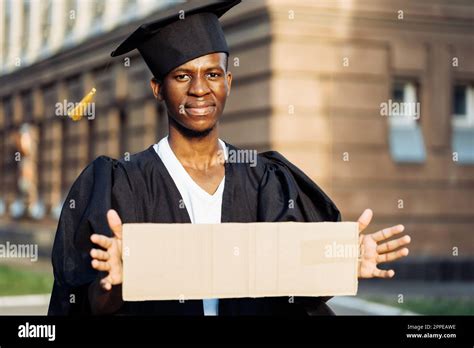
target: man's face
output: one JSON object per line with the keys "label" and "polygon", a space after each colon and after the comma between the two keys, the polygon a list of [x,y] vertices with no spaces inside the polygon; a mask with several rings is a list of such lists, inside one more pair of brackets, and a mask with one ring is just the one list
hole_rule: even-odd
{"label": "man's face", "polygon": [[192,60],[176,68],[166,75],[161,84],[152,79],[151,86],[157,99],[165,101],[168,111],[169,117],[180,126],[196,134],[206,133],[215,127],[224,109],[225,105],[226,99],[230,92],[232,77],[231,73],[226,71],[226,60],[227,58],[225,53],[212,53]]}

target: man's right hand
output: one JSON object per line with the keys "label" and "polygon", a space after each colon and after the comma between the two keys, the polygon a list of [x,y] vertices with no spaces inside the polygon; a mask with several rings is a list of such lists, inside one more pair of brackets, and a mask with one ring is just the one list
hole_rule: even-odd
{"label": "man's right hand", "polygon": [[90,238],[93,243],[104,249],[91,249],[90,255],[93,258],[91,263],[93,268],[100,271],[108,272],[108,275],[100,280],[100,284],[101,288],[107,291],[111,290],[112,286],[121,284],[123,278],[122,273],[123,269],[122,264],[122,223],[118,213],[114,210],[109,210],[107,213],[107,218],[110,229],[114,232],[114,237],[107,237],[103,235],[93,234]]}

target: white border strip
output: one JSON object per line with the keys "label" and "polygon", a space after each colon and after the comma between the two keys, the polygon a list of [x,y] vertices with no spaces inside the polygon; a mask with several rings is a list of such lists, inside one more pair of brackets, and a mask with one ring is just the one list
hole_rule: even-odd
{"label": "white border strip", "polygon": [[367,313],[367,315],[417,315],[419,314],[403,309],[399,309],[395,307],[383,304],[372,302],[358,298],[354,297],[333,297],[328,303],[329,305],[332,304],[350,309],[352,309]]}
{"label": "white border strip", "polygon": [[49,304],[50,294],[44,295],[32,295],[14,296],[10,296],[0,297],[0,308],[13,307],[39,306],[44,306]]}

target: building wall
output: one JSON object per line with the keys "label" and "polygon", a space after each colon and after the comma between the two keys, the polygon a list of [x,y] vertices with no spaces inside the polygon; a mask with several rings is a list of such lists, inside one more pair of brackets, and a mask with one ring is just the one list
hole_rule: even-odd
{"label": "building wall", "polygon": [[[155,140],[154,135],[157,111],[147,85],[150,75],[136,53],[130,56],[131,65],[126,67],[122,61],[110,59],[109,54],[127,32],[135,28],[139,20],[158,10],[166,10],[171,4],[166,1],[138,0],[124,0],[70,1],[66,0],[42,1],[37,0],[27,1],[1,0],[0,5],[0,36],[1,40],[0,63],[0,140],[1,146],[0,199],[6,207],[5,218],[9,217],[9,209],[20,196],[18,187],[19,163],[15,159],[18,152],[17,139],[18,131],[23,123],[29,123],[37,135],[39,148],[37,161],[38,177],[37,188],[48,217],[55,214],[76,177],[91,160],[102,154],[118,157],[125,152],[136,152]],[[68,102],[79,102],[94,86],[98,89],[98,97],[95,102],[97,119],[90,121],[73,122],[56,114],[57,103]],[[100,15],[96,14],[96,6],[100,7]],[[113,29],[121,27],[119,31]]]}
{"label": "building wall", "polygon": [[[0,53],[0,72],[5,74],[25,67],[34,63],[45,59],[61,51],[65,48],[72,47],[92,37],[100,35],[135,19],[143,17],[158,9],[163,9],[172,5],[173,1],[160,0],[31,0],[0,0],[0,39],[2,43]],[[179,3],[179,0],[173,3]]]}
{"label": "building wall", "polygon": [[[271,104],[273,108],[270,125],[271,146],[282,152],[324,187],[340,208],[345,219],[354,220],[369,206],[375,212],[374,228],[403,223],[413,236],[413,254],[418,256],[433,255],[448,257],[453,256],[453,247],[457,247],[461,256],[473,256],[474,244],[470,235],[474,227],[474,165],[453,161],[451,110],[453,85],[458,81],[473,81],[474,8],[469,1],[429,1],[418,3],[403,1],[350,1],[342,2],[320,1],[273,1],[268,2],[272,25],[271,61],[272,65]],[[426,159],[418,163],[396,163],[389,150],[390,121],[380,114],[380,104],[391,98],[392,84],[398,78],[415,79],[419,84],[421,115],[418,123],[424,140]],[[471,146],[470,151],[474,152],[474,134],[471,127]],[[459,66],[453,66],[453,57],[458,57]],[[399,19],[399,10],[403,10],[403,19]]]}

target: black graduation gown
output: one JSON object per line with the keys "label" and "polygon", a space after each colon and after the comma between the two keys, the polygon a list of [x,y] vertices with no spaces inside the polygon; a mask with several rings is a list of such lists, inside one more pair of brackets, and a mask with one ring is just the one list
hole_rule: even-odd
{"label": "black graduation gown", "polygon": [[[73,184],[63,206],[55,238],[52,254],[52,261],[55,279],[49,307],[49,315],[91,314],[87,292],[88,286],[97,276],[97,271],[91,267],[90,249],[94,247],[89,238],[92,233],[99,233],[112,236],[105,214],[111,207],[117,211],[123,223],[145,222],[160,223],[190,223],[190,219],[177,187],[154,149],[152,145],[148,149],[131,156],[129,160],[116,160],[102,155],[87,166]],[[267,222],[290,221],[307,222],[340,221],[341,217],[335,205],[311,179],[277,152],[271,151],[258,154],[256,166],[252,167],[247,163],[225,163],[225,184],[222,203],[221,222]],[[333,314],[324,302],[330,298],[305,297],[295,297],[293,302],[287,297],[219,299],[219,315],[288,315]],[[187,300],[182,303],[175,301],[164,301],[125,302],[117,314],[129,315],[203,315],[202,300]],[[238,151],[233,145],[226,144],[230,150]]]}

